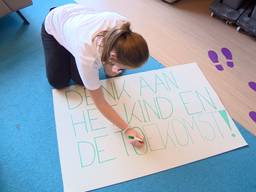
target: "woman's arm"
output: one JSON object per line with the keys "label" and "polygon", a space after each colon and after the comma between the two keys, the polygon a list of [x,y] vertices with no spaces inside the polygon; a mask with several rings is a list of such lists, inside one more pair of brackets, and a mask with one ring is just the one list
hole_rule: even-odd
{"label": "woman's arm", "polygon": [[[99,88],[95,90],[89,90],[91,96],[96,106],[101,113],[110,121],[115,125],[121,129],[125,131],[126,129],[125,134],[133,136],[135,136],[142,139],[143,141],[143,136],[139,134],[136,130],[132,129],[130,129],[128,125],[119,115],[105,99],[101,88]],[[141,147],[143,144],[140,142],[134,141],[130,143],[136,146],[137,147]]]}

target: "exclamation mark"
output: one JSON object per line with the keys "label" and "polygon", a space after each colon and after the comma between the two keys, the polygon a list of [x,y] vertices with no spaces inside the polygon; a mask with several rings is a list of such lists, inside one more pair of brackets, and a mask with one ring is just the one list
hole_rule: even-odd
{"label": "exclamation mark", "polygon": [[[220,110],[219,112],[222,117],[228,126],[231,132],[232,132],[232,130],[229,120],[227,113],[225,110]],[[234,137],[236,136],[234,133],[230,134]]]}

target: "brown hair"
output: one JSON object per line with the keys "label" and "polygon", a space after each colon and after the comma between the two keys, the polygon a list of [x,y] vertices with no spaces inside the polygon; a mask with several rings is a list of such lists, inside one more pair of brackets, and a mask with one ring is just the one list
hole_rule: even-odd
{"label": "brown hair", "polygon": [[139,67],[144,64],[147,60],[149,56],[149,52],[147,44],[144,38],[139,34],[131,31],[129,22],[127,22],[119,26],[115,27],[112,29],[108,31],[106,31],[103,39],[103,43],[101,60],[104,64],[104,62],[108,62],[110,58],[110,53],[111,51],[115,51],[117,56],[117,62],[130,67],[135,68]]}

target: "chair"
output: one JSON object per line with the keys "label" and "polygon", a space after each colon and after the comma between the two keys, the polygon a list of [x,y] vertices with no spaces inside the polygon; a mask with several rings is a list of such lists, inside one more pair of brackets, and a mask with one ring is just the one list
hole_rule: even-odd
{"label": "chair", "polygon": [[16,12],[23,20],[25,24],[29,24],[28,20],[25,18],[19,10],[28,6],[32,5],[32,0],[0,0],[0,17],[4,16],[13,12]]}

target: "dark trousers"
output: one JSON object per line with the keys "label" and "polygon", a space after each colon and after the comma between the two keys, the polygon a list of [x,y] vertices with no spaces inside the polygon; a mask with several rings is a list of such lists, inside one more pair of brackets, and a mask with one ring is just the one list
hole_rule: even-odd
{"label": "dark trousers", "polygon": [[59,89],[66,87],[70,85],[70,80],[72,80],[76,83],[82,85],[83,85],[81,78],[78,72],[77,65],[76,67],[75,59],[72,54],[56,41],[54,37],[46,32],[45,27],[43,22],[41,30],[41,35],[44,51],[45,56],[46,72],[48,81],[54,88]]}

